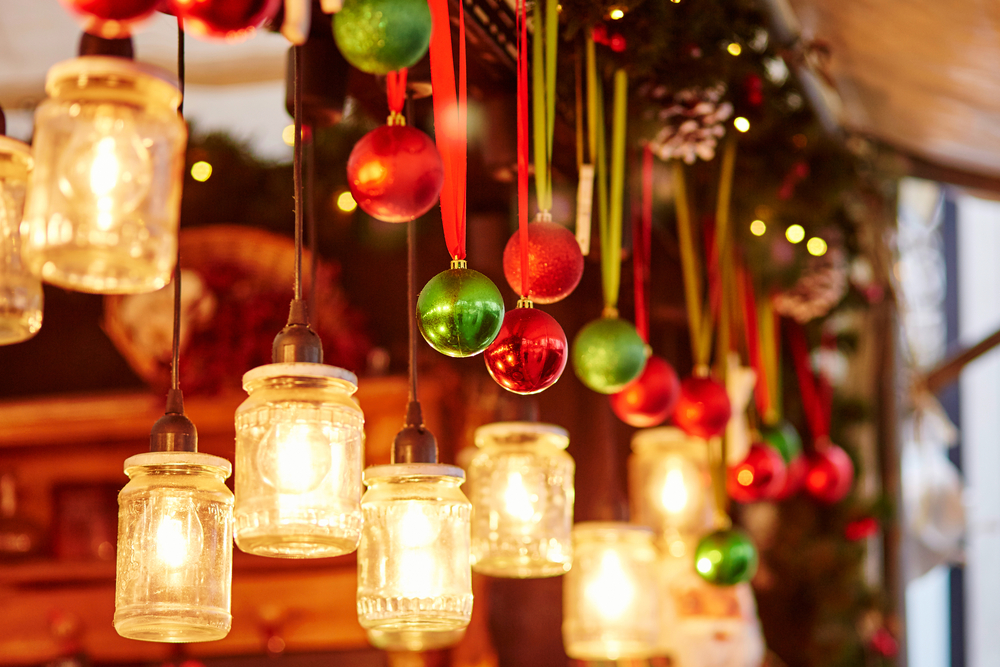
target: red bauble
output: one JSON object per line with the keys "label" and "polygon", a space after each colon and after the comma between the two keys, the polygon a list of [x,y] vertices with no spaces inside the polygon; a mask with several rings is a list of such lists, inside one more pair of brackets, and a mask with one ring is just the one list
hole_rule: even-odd
{"label": "red bauble", "polygon": [[198,36],[234,42],[249,38],[268,19],[273,18],[282,4],[281,0],[168,0],[168,7],[171,12],[182,19],[185,31]]}
{"label": "red bauble", "polygon": [[806,457],[800,453],[794,457],[791,461],[786,464],[786,474],[785,481],[781,489],[773,496],[773,500],[784,500],[792,496],[799,491],[803,484],[808,469],[808,465]]}
{"label": "red bauble", "polygon": [[610,396],[611,406],[616,415],[624,422],[636,428],[647,428],[659,425],[673,413],[680,394],[680,381],[673,367],[661,357],[653,356],[648,359],[642,374],[619,392]]}
{"label": "red bauble", "polygon": [[852,461],[843,449],[836,445],[830,444],[808,457],[808,468],[804,481],[804,487],[809,494],[821,502],[830,504],[838,502],[844,498],[850,491],[854,478],[854,469]]}
{"label": "red bauble", "polygon": [[747,503],[773,499],[784,488],[787,474],[785,461],[776,448],[764,442],[755,442],[751,446],[746,458],[738,464],[728,469],[727,486],[730,497],[738,502]]}
{"label": "red bauble", "polygon": [[485,350],[484,357],[487,369],[496,382],[509,391],[520,394],[533,394],[546,389],[557,381],[565,368],[567,360],[567,341],[564,331],[555,319],[546,313],[532,308],[516,308],[506,313],[499,333],[493,343]]}
{"label": "red bauble", "polygon": [[354,146],[347,163],[347,177],[351,193],[361,209],[373,217],[386,222],[409,222],[426,213],[437,201],[443,184],[444,174],[441,158],[433,141],[423,132],[413,127],[401,125],[386,125],[369,132]]}
{"label": "red bauble", "polygon": [[[584,259],[578,243],[573,233],[561,225],[546,220],[528,224],[528,240],[529,292],[526,296],[537,303],[548,304],[561,300],[570,294],[580,282],[584,267]],[[519,230],[509,239],[503,254],[504,273],[509,285],[517,294],[521,294],[521,262]]]}
{"label": "red bauble", "polygon": [[681,383],[680,395],[673,416],[674,423],[685,432],[690,435],[707,439],[721,434],[725,429],[731,416],[731,404],[725,388],[722,384],[706,377],[689,377]]}
{"label": "red bauble", "polygon": [[89,33],[109,39],[124,38],[131,34],[132,28],[135,24],[144,20],[153,14],[160,4],[160,0],[61,0],[62,4],[81,19],[84,29]]}

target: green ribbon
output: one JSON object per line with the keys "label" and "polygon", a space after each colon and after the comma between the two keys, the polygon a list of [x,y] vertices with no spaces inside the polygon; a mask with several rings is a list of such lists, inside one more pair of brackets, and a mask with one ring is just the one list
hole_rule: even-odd
{"label": "green ribbon", "polygon": [[543,21],[542,2],[536,2],[533,10],[534,28],[532,63],[533,112],[536,195],[540,211],[550,211],[552,206],[552,190],[551,167],[554,137],[556,64],[558,41],[558,0],[546,0]]}

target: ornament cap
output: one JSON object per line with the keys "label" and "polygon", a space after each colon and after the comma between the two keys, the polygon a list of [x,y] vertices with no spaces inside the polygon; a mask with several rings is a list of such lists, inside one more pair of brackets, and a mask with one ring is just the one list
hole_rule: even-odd
{"label": "ornament cap", "polygon": [[710,367],[706,364],[698,364],[693,368],[692,372],[692,376],[699,378],[708,378],[710,375]]}
{"label": "ornament cap", "polygon": [[466,269],[467,267],[467,260],[455,258],[451,260],[451,270]]}
{"label": "ornament cap", "polygon": [[617,308],[613,306],[608,305],[603,308],[601,318],[616,319],[620,316]]}
{"label": "ornament cap", "polygon": [[516,308],[534,308],[534,304],[530,299],[522,297],[517,302]]}

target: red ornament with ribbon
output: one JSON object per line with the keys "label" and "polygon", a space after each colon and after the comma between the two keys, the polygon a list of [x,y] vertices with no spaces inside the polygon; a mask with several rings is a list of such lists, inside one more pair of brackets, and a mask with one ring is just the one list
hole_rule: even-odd
{"label": "red ornament with ribbon", "polygon": [[441,191],[444,178],[443,163],[434,142],[423,132],[406,124],[403,109],[405,98],[407,72],[406,68],[387,74],[387,90],[390,113],[387,124],[367,133],[354,147],[347,161],[347,179],[352,195],[360,208],[376,219],[395,223],[412,221],[429,211],[437,201]]}
{"label": "red ornament with ribbon", "polygon": [[162,0],[61,0],[61,4],[76,16],[86,32],[108,39],[121,39],[129,36],[137,25],[150,17],[160,6]]}
{"label": "red ornament with ribbon", "polygon": [[780,453],[775,448],[764,442],[754,442],[744,460],[729,469],[727,477],[727,489],[731,498],[742,503],[750,503],[773,499],[783,490],[786,482],[787,470],[785,462]]}
{"label": "red ornament with ribbon", "polygon": [[185,31],[203,38],[222,40],[229,42],[239,42],[253,36],[258,28],[275,16],[282,4],[281,0],[167,0],[168,11],[184,21]]}
{"label": "red ornament with ribbon", "polygon": [[[516,235],[519,263],[517,290],[521,296],[515,309],[506,313],[499,334],[483,355],[487,369],[496,382],[509,391],[520,394],[533,394],[544,390],[556,382],[565,368],[567,360],[567,341],[564,331],[555,319],[548,314],[534,308],[530,298],[532,281],[536,278],[529,249],[528,200],[528,128],[527,43],[526,12],[524,0],[518,0],[517,13],[518,42],[517,75],[518,220],[520,233]],[[575,238],[567,231],[575,247],[579,250]],[[557,21],[557,17],[548,15],[546,21]],[[538,9],[535,20],[541,17]],[[534,39],[539,40],[540,29]],[[543,25],[539,19],[535,25]]]}

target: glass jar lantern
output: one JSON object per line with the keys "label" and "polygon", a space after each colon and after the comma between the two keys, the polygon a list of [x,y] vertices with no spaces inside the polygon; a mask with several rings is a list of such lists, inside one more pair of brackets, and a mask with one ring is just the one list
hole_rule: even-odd
{"label": "glass jar lantern", "polygon": [[42,322],[43,291],[40,280],[29,272],[22,260],[20,228],[25,202],[29,171],[32,163],[30,147],[23,143],[0,135],[0,345],[13,344],[29,339],[40,329]]}
{"label": "glass jar lantern", "polygon": [[358,388],[355,374],[328,364],[298,362],[263,365],[244,374],[243,385],[249,396],[236,411],[235,540],[240,549],[251,554],[289,558],[318,558],[350,553],[357,548],[361,532],[361,476],[364,458],[364,414],[352,396]]}
{"label": "glass jar lantern", "polygon": [[36,109],[33,147],[35,166],[22,228],[24,258],[32,272],[46,281],[68,289],[98,293],[139,293],[157,290],[168,284],[176,258],[180,202],[187,136],[187,127],[177,111],[182,96],[169,72],[121,58],[86,56],[56,64],[49,71],[46,83],[47,99]]}
{"label": "glass jar lantern", "polygon": [[231,626],[232,532],[233,495],[223,482],[231,473],[231,464],[223,458],[195,452],[151,452],[133,456],[125,461],[125,472],[131,479],[119,494],[119,524],[117,548],[117,577],[114,625],[119,635],[132,639],[163,642],[192,642],[217,640],[226,636]]}
{"label": "glass jar lantern", "polygon": [[457,645],[465,635],[465,628],[446,631],[390,631],[375,629],[367,629],[366,633],[369,643],[376,648],[388,651],[399,651],[418,652],[444,649]]}
{"label": "glass jar lantern", "polygon": [[653,533],[648,528],[616,522],[583,522],[575,525],[573,531],[574,560],[572,569],[565,576],[563,587],[564,601],[562,635],[567,656],[581,660],[610,660],[643,658],[655,654],[659,627],[659,600],[655,583],[657,553],[653,543]]}
{"label": "glass jar lantern", "polygon": [[569,570],[572,562],[571,532],[573,520],[575,462],[564,450],[569,442],[567,431],[556,426],[526,422],[507,422],[486,425],[476,430],[475,441],[479,449],[468,466],[470,497],[473,508],[472,531],[472,563],[475,571],[492,576],[528,578],[560,575]]}
{"label": "glass jar lantern", "polygon": [[454,466],[424,463],[406,463],[374,466],[365,470],[364,483],[368,487],[362,500],[364,527],[358,552],[358,576],[357,607],[360,624],[367,630],[399,636],[406,632],[418,636],[430,633],[450,633],[467,627],[471,616],[472,602],[470,555],[470,523],[471,505],[459,488],[464,480],[464,471]]}
{"label": "glass jar lantern", "polygon": [[711,527],[714,504],[712,495],[707,443],[703,439],[689,436],[676,427],[660,427],[638,431],[632,438],[632,453],[628,461],[630,510],[634,522],[652,528],[667,550],[674,556],[682,556],[688,549],[688,542]]}

